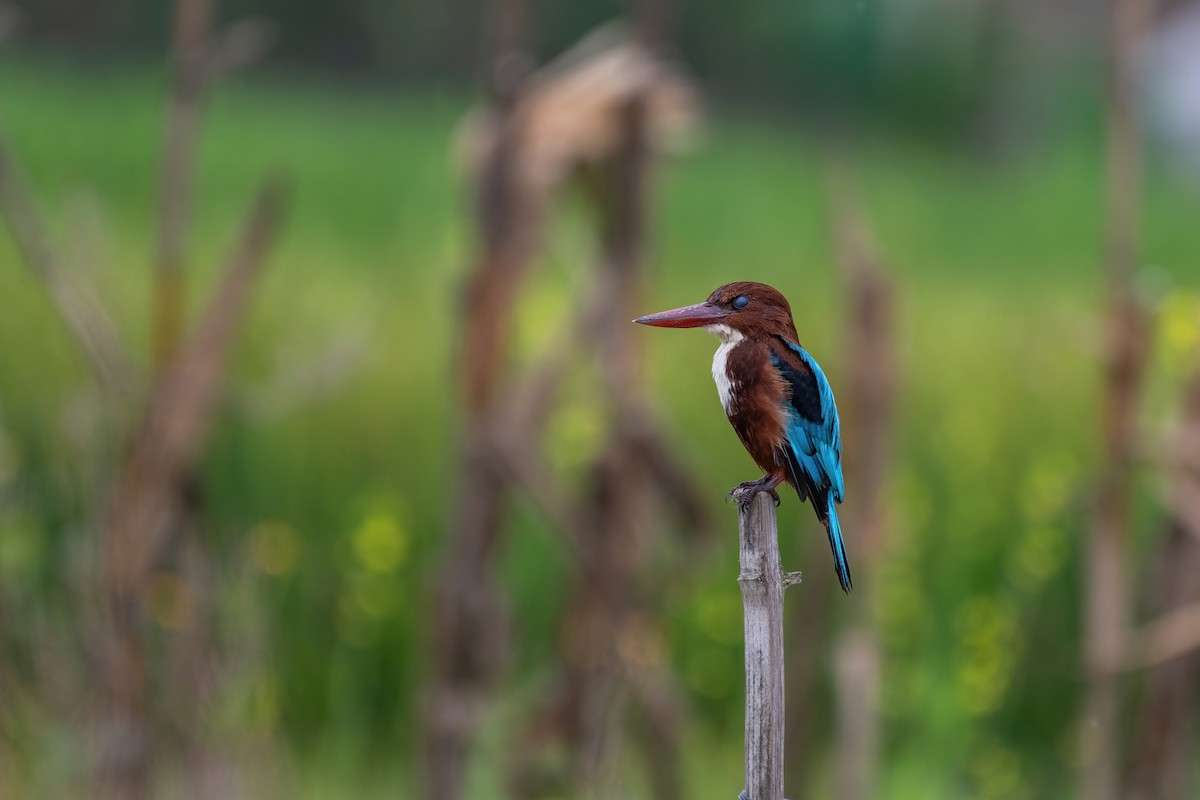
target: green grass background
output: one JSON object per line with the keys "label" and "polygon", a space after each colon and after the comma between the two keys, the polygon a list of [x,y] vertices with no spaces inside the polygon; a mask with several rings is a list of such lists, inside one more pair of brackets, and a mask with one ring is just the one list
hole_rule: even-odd
{"label": "green grass background", "polygon": [[[189,263],[191,309],[200,309],[260,177],[274,167],[292,176],[296,203],[235,352],[234,384],[204,468],[205,529],[218,577],[217,623],[225,648],[243,657],[201,721],[230,756],[281,796],[408,796],[426,659],[421,647],[428,589],[454,493],[470,491],[454,475],[457,292],[472,240],[449,140],[467,97],[318,81],[299,74],[254,74],[222,87],[209,102],[200,147]],[[1080,550],[1095,467],[1103,179],[1097,115],[1085,110],[1053,136],[1011,158],[984,160],[967,151],[863,131],[848,153],[900,297],[894,343],[902,364],[890,499],[891,536],[872,594],[885,648],[883,797],[1060,797],[1071,788],[1079,685]],[[84,769],[78,715],[42,702],[33,656],[50,633],[72,643],[92,539],[83,516],[111,462],[85,367],[6,233],[0,233],[0,620],[15,690],[5,722],[9,784],[31,797],[69,794]],[[761,118],[716,107],[698,146],[664,164],[655,193],[646,311],[697,301],[730,279],[766,280],[790,297],[802,340],[837,385],[845,371],[845,299],[831,249],[821,142],[796,117]],[[165,75],[153,68],[14,53],[0,56],[0,128],[52,227],[60,254],[99,286],[137,360],[146,361]],[[741,653],[733,511],[720,505],[725,490],[756,474],[722,418],[708,371],[714,341],[698,332],[643,332],[654,402],[729,533],[707,552],[683,553],[664,530],[668,651],[688,702],[687,765],[689,797],[733,798],[741,787]],[[498,797],[506,737],[553,672],[558,604],[570,579],[560,539],[520,504],[501,566],[519,641],[472,776],[475,798]],[[1167,421],[1200,339],[1195,189],[1151,155],[1146,197],[1143,289],[1160,313],[1144,421],[1152,432]],[[519,358],[534,357],[570,316],[592,253],[585,218],[569,199],[557,216],[537,278],[523,297],[517,328]],[[348,331],[361,342],[349,377],[330,392],[253,413],[246,393]],[[581,372],[551,425],[550,457],[569,474],[603,434]],[[1137,553],[1148,551],[1158,531],[1157,473],[1147,468],[1139,482]],[[791,500],[779,512],[788,560],[815,530],[810,513]],[[611,796],[646,796],[635,747],[624,748]],[[827,751],[796,788],[827,796],[832,781]],[[805,614],[803,588],[789,598],[789,614]],[[857,600],[836,598],[837,618]]]}

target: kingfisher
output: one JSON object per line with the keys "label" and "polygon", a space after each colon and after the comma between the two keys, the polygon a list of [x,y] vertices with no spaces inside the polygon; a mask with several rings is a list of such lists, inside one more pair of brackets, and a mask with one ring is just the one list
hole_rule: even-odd
{"label": "kingfisher", "polygon": [[761,282],[734,282],[718,288],[702,303],[639,317],[636,323],[667,328],[703,328],[721,339],[711,368],[722,406],[741,443],[765,474],[761,479],[741,483],[729,493],[744,502],[758,492],[768,492],[778,506],[780,499],[775,487],[785,482],[793,486],[801,501],[808,500],[828,534],[836,572],[843,591],[850,593],[852,582],[836,506],[843,502],[844,484],[841,462],[840,423],[832,389],[818,362],[800,345],[789,302],[778,290]]}

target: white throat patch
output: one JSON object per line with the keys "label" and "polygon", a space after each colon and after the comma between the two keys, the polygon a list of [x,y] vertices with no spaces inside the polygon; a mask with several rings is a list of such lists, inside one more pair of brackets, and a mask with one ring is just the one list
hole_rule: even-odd
{"label": "white throat patch", "polygon": [[704,331],[719,336],[721,343],[713,357],[712,372],[718,391],[721,403],[727,415],[730,416],[736,412],[736,394],[738,387],[729,377],[727,369],[727,357],[734,347],[744,340],[744,335],[726,325],[720,324],[705,327]]}

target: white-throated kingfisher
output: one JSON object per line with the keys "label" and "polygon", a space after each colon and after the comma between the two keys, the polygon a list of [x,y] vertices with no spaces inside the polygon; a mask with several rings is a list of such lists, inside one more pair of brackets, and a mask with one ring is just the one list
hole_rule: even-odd
{"label": "white-throated kingfisher", "polygon": [[714,356],[712,370],[722,405],[743,446],[765,474],[761,479],[740,484],[735,490],[743,500],[758,492],[769,492],[778,505],[776,487],[785,481],[793,486],[802,501],[808,499],[828,533],[840,586],[849,593],[852,583],[836,506],[844,499],[839,418],[831,386],[814,358],[800,346],[789,303],[778,290],[758,282],[734,282],[718,288],[703,303],[639,317],[634,322],[657,327],[682,328],[701,327],[719,337],[721,342]]}

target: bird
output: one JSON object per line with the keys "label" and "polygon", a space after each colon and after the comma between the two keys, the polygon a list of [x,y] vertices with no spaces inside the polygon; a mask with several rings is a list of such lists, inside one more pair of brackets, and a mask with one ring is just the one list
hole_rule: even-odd
{"label": "bird", "polygon": [[836,573],[843,591],[849,593],[853,586],[837,508],[845,498],[841,456],[840,422],[832,389],[818,362],[801,346],[788,300],[776,289],[758,282],[734,282],[719,287],[702,303],[638,317],[636,323],[663,328],[702,328],[721,340],[713,359],[712,372],[722,407],[743,446],[765,474],[761,479],[741,483],[728,494],[744,504],[756,493],[768,492],[778,507],[780,500],[776,487],[785,482],[793,486],[801,501],[808,500],[828,534]]}

